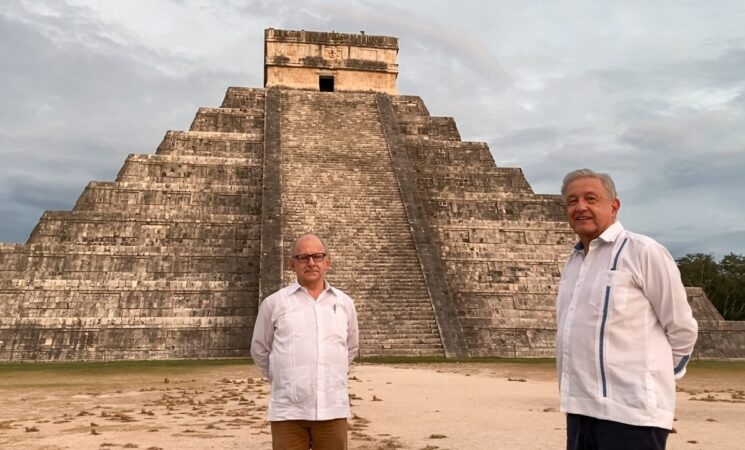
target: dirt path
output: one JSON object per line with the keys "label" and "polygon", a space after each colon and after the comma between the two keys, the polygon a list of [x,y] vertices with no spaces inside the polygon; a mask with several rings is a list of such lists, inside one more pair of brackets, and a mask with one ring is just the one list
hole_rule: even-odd
{"label": "dirt path", "polygon": [[[71,373],[57,370],[5,371],[0,367],[0,449],[102,449],[106,448],[169,449],[270,449],[270,435],[265,419],[268,387],[254,366],[230,364],[207,367],[149,368],[137,370]],[[355,365],[351,374],[350,389],[355,417],[351,420],[350,447],[356,450],[391,449],[561,449],[564,444],[564,417],[559,411],[553,364],[479,363],[475,364]],[[703,367],[691,369],[679,387],[677,433],[671,434],[668,449],[742,449],[745,436],[745,368],[741,364],[736,370]]]}

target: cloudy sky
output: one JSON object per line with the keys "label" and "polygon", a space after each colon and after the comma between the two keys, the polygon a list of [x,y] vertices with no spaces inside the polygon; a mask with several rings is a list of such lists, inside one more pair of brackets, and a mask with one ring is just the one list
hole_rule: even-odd
{"label": "cloudy sky", "polygon": [[620,218],[627,228],[653,236],[667,246],[676,257],[692,252],[745,254],[745,3],[728,1],[562,1],[279,1],[166,1],[3,0],[0,4],[0,242],[24,242],[44,210],[69,210],[89,180],[113,180],[128,153],[153,153],[167,129],[187,130],[199,106],[219,106],[227,86],[261,87],[263,82],[263,31],[267,27],[399,36],[399,93],[421,96],[433,115],[454,116],[464,141],[487,141],[499,166],[520,166],[537,193],[558,193],[563,174],[585,166],[614,175],[622,203]]}

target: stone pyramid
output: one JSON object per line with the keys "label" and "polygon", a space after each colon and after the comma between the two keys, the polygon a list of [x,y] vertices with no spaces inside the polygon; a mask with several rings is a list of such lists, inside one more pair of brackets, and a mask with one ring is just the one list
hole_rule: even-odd
{"label": "stone pyramid", "polygon": [[[129,155],[114,182],[89,182],[72,211],[45,211],[26,244],[0,244],[0,360],[82,360],[192,358],[247,356],[259,301],[294,278],[286,263],[289,243],[306,231],[325,237],[334,262],[328,280],[354,297],[359,312],[362,356],[403,355],[536,357],[553,356],[555,292],[562,263],[575,238],[566,224],[560,196],[535,194],[520,169],[497,167],[486,143],[462,141],[452,117],[432,117],[420,97],[398,95],[396,89],[398,40],[394,37],[268,29],[265,33],[265,88],[229,88],[220,108],[200,108],[188,131],[168,131],[154,155]],[[745,349],[745,328],[723,322],[700,291],[690,291],[698,317],[705,318],[703,356],[724,356]],[[723,333],[737,339],[721,345]]]}

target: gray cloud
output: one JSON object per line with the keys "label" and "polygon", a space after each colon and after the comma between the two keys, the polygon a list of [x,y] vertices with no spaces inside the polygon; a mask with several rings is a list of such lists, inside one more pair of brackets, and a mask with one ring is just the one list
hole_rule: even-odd
{"label": "gray cloud", "polygon": [[691,251],[745,253],[745,213],[738,193],[745,191],[745,135],[741,126],[745,109],[745,33],[740,30],[744,8],[727,1],[670,6],[634,1],[614,5],[590,3],[438,1],[253,1],[223,0],[216,2],[8,2],[0,6],[0,159],[0,217],[0,241],[24,241],[45,209],[70,209],[89,180],[112,180],[128,153],[152,153],[167,129],[187,129],[198,107],[219,105],[227,86],[262,86],[263,29],[268,27],[392,35],[399,37],[399,92],[421,96],[434,115],[454,116],[464,140],[487,141],[499,166],[521,166],[536,192],[556,193],[565,172],[582,166],[610,172],[617,181],[623,204],[621,218],[627,227],[662,240],[677,257]]}

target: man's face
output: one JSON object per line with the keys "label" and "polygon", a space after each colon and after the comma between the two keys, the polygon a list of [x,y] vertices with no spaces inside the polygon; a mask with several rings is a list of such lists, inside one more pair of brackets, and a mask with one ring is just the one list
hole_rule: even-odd
{"label": "man's face", "polygon": [[299,284],[305,287],[313,285],[319,281],[323,281],[327,270],[331,265],[331,261],[329,256],[325,256],[322,262],[316,262],[312,257],[308,258],[307,262],[302,262],[295,258],[296,255],[312,255],[327,252],[319,239],[313,236],[308,236],[301,239],[296,246],[290,262],[292,268],[296,273]]}
{"label": "man's face", "polygon": [[566,195],[566,209],[569,225],[579,236],[581,241],[586,245],[591,241],[596,238],[615,221],[620,205],[619,199],[610,199],[608,194],[601,181],[596,178],[581,178],[573,181],[567,186]]}

